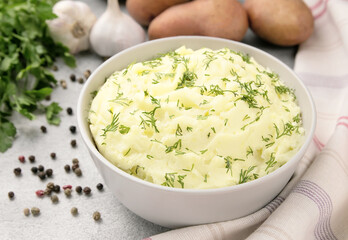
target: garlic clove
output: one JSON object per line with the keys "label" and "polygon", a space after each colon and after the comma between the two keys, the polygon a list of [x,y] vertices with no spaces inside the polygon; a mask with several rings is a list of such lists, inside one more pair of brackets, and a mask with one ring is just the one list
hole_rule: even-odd
{"label": "garlic clove", "polygon": [[104,57],[108,57],[113,55],[127,48],[145,41],[146,37],[145,31],[136,21],[126,14],[121,11],[117,0],[108,0],[108,5],[106,10],[93,26],[90,36],[90,42],[93,49],[97,54]]}
{"label": "garlic clove", "polygon": [[60,42],[67,46],[72,54],[74,54],[84,50],[88,50],[90,45],[89,42],[89,37],[90,31],[92,27],[96,21],[96,17],[87,4],[77,1],[72,1],[68,0],[66,1],[61,1],[56,3],[53,8],[53,12],[59,17],[52,20],[47,21],[48,26],[52,37],[56,42]]}

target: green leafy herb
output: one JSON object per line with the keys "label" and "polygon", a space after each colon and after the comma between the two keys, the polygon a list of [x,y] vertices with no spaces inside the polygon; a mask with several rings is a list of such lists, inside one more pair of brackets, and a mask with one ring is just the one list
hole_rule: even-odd
{"label": "green leafy herb", "polygon": [[54,102],[47,106],[46,109],[46,116],[47,122],[53,125],[59,125],[61,120],[60,119],[58,115],[60,113],[62,109],[58,104],[59,103]]}
{"label": "green leafy herb", "polygon": [[180,150],[182,145],[181,140],[180,138],[177,142],[176,142],[171,146],[166,146],[166,148],[165,152],[168,153],[169,153],[176,149],[176,150]]}
{"label": "green leafy herb", "polygon": [[42,110],[46,112],[47,121],[51,124],[59,124],[60,120],[58,114],[60,111],[57,105],[44,106],[41,101],[52,93],[52,88],[57,82],[53,74],[47,69],[54,64],[56,58],[61,57],[68,66],[75,67],[75,58],[69,53],[69,49],[60,43],[55,43],[50,35],[46,21],[57,17],[52,11],[52,6],[55,1],[49,0],[4,0],[0,2],[0,113],[0,152],[4,152],[11,147],[16,133],[15,126],[10,122],[9,118],[14,110],[31,120],[35,118],[34,112],[37,110]]}
{"label": "green leafy herb", "polygon": [[174,187],[175,178],[175,174],[178,174],[176,173],[166,173],[165,176],[165,183],[164,181],[161,185],[169,187]]}
{"label": "green leafy herb", "polygon": [[180,81],[176,89],[180,89],[186,87],[193,87],[197,78],[197,75],[193,72],[188,70],[184,72],[182,78],[181,76]]}
{"label": "green leafy herb", "polygon": [[249,175],[254,169],[256,166],[251,166],[246,170],[241,169],[241,170],[239,178],[239,184],[244,183],[245,183],[250,180],[252,179],[252,175]]}
{"label": "green leafy herb", "polygon": [[130,131],[130,127],[128,127],[124,125],[120,125],[119,130],[120,133],[124,135],[125,134],[126,134]]}
{"label": "green leafy herb", "polygon": [[192,172],[193,168],[194,168],[194,164],[193,163],[191,169],[182,169],[183,171]]}
{"label": "green leafy herb", "polygon": [[112,119],[111,123],[107,125],[104,129],[102,129],[104,134],[100,135],[106,137],[106,134],[109,132],[115,132],[117,129],[119,125],[119,117],[120,113],[116,114],[115,113],[114,115],[110,110],[111,114],[113,114]]}
{"label": "green leafy herb", "polygon": [[125,156],[127,156],[131,150],[131,149],[130,147],[124,155]]}
{"label": "green leafy herb", "polygon": [[192,132],[193,128],[188,126],[187,126],[186,130],[189,132]]}
{"label": "green leafy herb", "polygon": [[184,188],[184,182],[183,181],[186,176],[187,175],[178,175],[178,179],[177,182],[182,186],[180,187]]}
{"label": "green leafy herb", "polygon": [[246,152],[246,157],[250,156],[248,155],[253,155],[253,151],[251,147],[249,146],[248,145],[247,154]]}
{"label": "green leafy herb", "polygon": [[230,172],[230,173],[232,177],[233,172],[232,174],[232,159],[233,161],[232,157],[228,156],[226,157],[224,157],[225,163],[226,173]]}
{"label": "green leafy herb", "polygon": [[175,135],[178,136],[182,136],[182,130],[179,124],[177,124],[177,127]]}
{"label": "green leafy herb", "polygon": [[274,167],[277,162],[275,159],[274,152],[272,152],[270,156],[270,158],[266,163],[267,166],[265,170],[266,171],[270,168]]}
{"label": "green leafy herb", "polygon": [[118,92],[116,97],[114,97],[116,98],[109,101],[112,102],[113,102],[123,106],[129,106],[132,101],[125,97],[121,97],[124,95],[122,94],[124,93]]}
{"label": "green leafy herb", "polygon": [[207,149],[203,149],[205,150],[201,150],[200,153],[203,154],[207,152],[209,150]]}

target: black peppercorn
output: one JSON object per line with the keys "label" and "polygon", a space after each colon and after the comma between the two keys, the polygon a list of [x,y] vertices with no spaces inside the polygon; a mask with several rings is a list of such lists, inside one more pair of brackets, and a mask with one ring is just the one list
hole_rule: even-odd
{"label": "black peppercorn", "polygon": [[45,172],[42,171],[41,173],[40,171],[38,175],[41,180],[43,180],[47,177],[46,176]]}
{"label": "black peppercorn", "polygon": [[81,186],[77,186],[75,189],[76,192],[80,194],[82,191],[82,187]]}
{"label": "black peppercorn", "polygon": [[20,176],[21,174],[21,168],[16,168],[14,169],[14,173],[16,176]]}
{"label": "black peppercorn", "polygon": [[30,163],[34,163],[35,161],[35,156],[31,155],[28,157],[28,158],[30,162]]}
{"label": "black peppercorn", "polygon": [[8,197],[11,199],[13,199],[15,194],[13,194],[15,193],[11,191],[9,192],[8,193]]}
{"label": "black peppercorn", "polygon": [[53,153],[50,153],[50,157],[53,159],[57,158],[56,157],[56,153],[55,152],[51,152]]}
{"label": "black peppercorn", "polygon": [[103,191],[103,184],[102,183],[98,183],[96,186],[97,189],[101,191],[102,189]]}
{"label": "black peppercorn", "polygon": [[40,172],[44,171],[44,166],[40,165],[39,164],[38,169]]}
{"label": "black peppercorn", "polygon": [[68,164],[64,166],[64,168],[67,173],[70,172],[70,164],[69,166]]}
{"label": "black peppercorn", "polygon": [[45,126],[41,126],[40,128],[43,133],[46,133],[47,132],[47,128]]}
{"label": "black peppercorn", "polygon": [[31,169],[32,173],[36,174],[38,170],[38,168],[36,167],[32,167]]}
{"label": "black peppercorn", "polygon": [[72,115],[73,113],[73,111],[71,107],[68,107],[66,110],[68,115]]}
{"label": "black peppercorn", "polygon": [[87,195],[89,195],[91,193],[91,189],[89,187],[85,187],[84,189],[83,187],[83,192]]}
{"label": "black peppercorn", "polygon": [[47,177],[51,177],[53,173],[53,170],[51,169],[47,169],[46,171],[46,175]]}
{"label": "black peppercorn", "polygon": [[74,134],[75,132],[76,134],[76,126],[70,126],[69,128],[70,132]]}
{"label": "black peppercorn", "polygon": [[75,148],[77,144],[75,139],[73,139],[73,141],[72,139],[70,143],[73,148]]}
{"label": "black peppercorn", "polygon": [[72,170],[75,171],[78,167],[79,169],[79,164],[77,163],[76,163],[72,165]]}
{"label": "black peppercorn", "polygon": [[76,78],[75,74],[71,74],[70,76],[70,80],[73,82],[77,81],[76,80]]}
{"label": "black peppercorn", "polygon": [[80,77],[79,79],[78,77],[78,81],[81,85],[82,84],[84,83],[84,79]]}
{"label": "black peppercorn", "polygon": [[55,185],[53,188],[53,190],[55,193],[59,193],[60,191],[60,186],[59,185]]}
{"label": "black peppercorn", "polygon": [[76,168],[74,171],[74,172],[77,176],[81,176],[82,174],[82,172],[80,168]]}
{"label": "black peppercorn", "polygon": [[72,161],[73,164],[78,164],[79,162],[80,161],[76,158],[72,159]]}

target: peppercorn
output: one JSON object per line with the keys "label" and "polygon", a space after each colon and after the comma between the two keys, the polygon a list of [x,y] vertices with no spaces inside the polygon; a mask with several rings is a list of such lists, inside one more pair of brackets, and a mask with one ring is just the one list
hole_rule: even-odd
{"label": "peppercorn", "polygon": [[50,101],[51,100],[51,96],[49,95],[45,97],[46,102],[47,101]]}
{"label": "peppercorn", "polygon": [[66,110],[68,115],[72,115],[73,113],[73,111],[71,107],[68,107]]}
{"label": "peppercorn", "polygon": [[48,188],[46,188],[44,192],[45,195],[50,195],[52,192],[52,190]]}
{"label": "peppercorn", "polygon": [[50,183],[47,183],[46,187],[49,189],[53,190],[54,188],[54,183],[52,182],[48,182]]}
{"label": "peppercorn", "polygon": [[53,189],[53,190],[55,193],[59,193],[60,191],[60,186],[59,185],[55,185]]}
{"label": "peppercorn", "polygon": [[98,183],[96,186],[97,189],[101,191],[102,189],[103,191],[103,184],[102,183]]}
{"label": "peppercorn", "polygon": [[46,171],[46,175],[47,177],[51,177],[53,173],[53,170],[51,169],[47,169]]}
{"label": "peppercorn", "polygon": [[75,139],[73,139],[73,141],[72,139],[70,143],[73,148],[75,148],[77,144]]}
{"label": "peppercorn", "polygon": [[29,216],[30,214],[30,210],[27,208],[26,207],[23,211],[23,212],[25,216]]}
{"label": "peppercorn", "polygon": [[30,162],[30,163],[34,163],[35,161],[35,156],[34,155],[30,155],[28,158]]}
{"label": "peppercorn", "polygon": [[82,172],[80,168],[79,167],[75,169],[74,172],[76,175],[80,177],[82,174]]}
{"label": "peppercorn", "polygon": [[83,192],[87,195],[90,195],[91,191],[92,190],[88,187],[84,187],[86,188],[83,188]]}
{"label": "peppercorn", "polygon": [[91,73],[91,72],[88,68],[84,73],[84,78],[85,76],[86,80],[90,77]]}
{"label": "peppercorn", "polygon": [[43,165],[39,165],[38,168],[38,169],[40,172],[44,171],[44,166]]}
{"label": "peppercorn", "polygon": [[63,89],[66,89],[67,88],[67,84],[65,80],[60,80],[60,83]]}
{"label": "peppercorn", "polygon": [[57,158],[56,157],[56,153],[55,152],[51,152],[53,153],[50,153],[50,157],[53,159]]}
{"label": "peppercorn", "polygon": [[80,77],[79,79],[78,77],[78,81],[81,85],[82,84],[84,83],[84,79]]}
{"label": "peppercorn", "polygon": [[31,170],[34,174],[36,174],[38,170],[38,168],[36,167],[32,167]]}
{"label": "peppercorn", "polygon": [[72,189],[72,186],[70,185],[65,185],[61,188],[63,188],[63,190],[68,189]]}
{"label": "peppercorn", "polygon": [[59,200],[58,196],[54,194],[54,195],[51,196],[51,199],[52,203],[57,203]]}
{"label": "peppercorn", "polygon": [[41,126],[40,128],[43,133],[46,133],[47,132],[47,128],[45,126]]}
{"label": "peppercorn", "polygon": [[15,176],[20,176],[21,174],[21,168],[17,167],[19,168],[15,168],[14,171]]}
{"label": "peppercorn", "polygon": [[36,207],[32,207],[31,210],[31,214],[32,212],[33,216],[36,216],[40,214],[40,209]]}
{"label": "peppercorn", "polygon": [[38,175],[41,180],[43,180],[47,177],[46,176],[45,172],[39,172]]}
{"label": "peppercorn", "polygon": [[75,216],[78,214],[78,209],[76,207],[72,207],[74,208],[71,208],[71,213],[74,217]]}
{"label": "peppercorn", "polygon": [[64,168],[67,173],[70,172],[70,164],[69,166],[68,164],[64,166]]}
{"label": "peppercorn", "polygon": [[8,197],[11,199],[13,199],[15,194],[13,194],[15,193],[11,191],[9,192],[8,193]]}
{"label": "peppercorn", "polygon": [[77,81],[76,80],[76,78],[75,74],[71,74],[70,76],[70,80],[73,82]]}
{"label": "peppercorn", "polygon": [[79,160],[77,158],[73,158],[72,161],[73,164],[79,164]]}
{"label": "peppercorn", "polygon": [[75,171],[78,167],[79,169],[79,164],[78,163],[74,163],[72,166],[72,170]]}
{"label": "peppercorn", "polygon": [[45,193],[43,190],[38,190],[35,192],[38,197],[43,197]]}
{"label": "peppercorn", "polygon": [[53,65],[52,68],[53,71],[58,71],[58,66],[57,65]]}
{"label": "peppercorn", "polygon": [[69,129],[72,134],[76,133],[76,126],[70,126]]}
{"label": "peppercorn", "polygon": [[82,190],[82,187],[80,186],[76,186],[75,191],[80,194],[81,194]]}
{"label": "peppercorn", "polygon": [[100,212],[97,211],[93,213],[93,218],[95,221],[99,221],[101,218],[101,216]]}
{"label": "peppercorn", "polygon": [[64,190],[65,195],[68,197],[72,196],[71,195],[72,190],[69,188],[68,188]]}
{"label": "peppercorn", "polygon": [[22,155],[18,157],[18,160],[22,163],[26,162],[25,161],[25,157]]}

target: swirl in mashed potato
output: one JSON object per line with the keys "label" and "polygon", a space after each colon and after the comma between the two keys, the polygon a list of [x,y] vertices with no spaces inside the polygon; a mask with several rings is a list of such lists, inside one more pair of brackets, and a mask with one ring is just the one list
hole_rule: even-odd
{"label": "swirl in mashed potato", "polygon": [[110,76],[96,94],[92,102],[89,115],[90,129],[97,147],[101,154],[112,163],[129,174],[153,183],[169,187],[205,189],[218,188],[240,184],[262,177],[282,166],[296,153],[302,144],[304,133],[301,122],[301,114],[293,90],[284,85],[276,74],[256,62],[252,57],[227,49],[213,50],[206,48],[195,51],[183,47],[149,61],[132,64],[125,69],[117,71]]}

